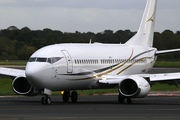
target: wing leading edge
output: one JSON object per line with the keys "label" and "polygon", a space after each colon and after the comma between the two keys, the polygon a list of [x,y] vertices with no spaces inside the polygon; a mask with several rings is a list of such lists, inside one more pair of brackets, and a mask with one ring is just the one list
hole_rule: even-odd
{"label": "wing leading edge", "polygon": [[180,72],[176,72],[178,73],[169,73],[153,74],[139,74],[135,75],[123,76],[111,76],[105,75],[107,76],[102,76],[100,80],[98,82],[102,84],[117,84],[117,85],[122,81],[126,79],[128,79],[132,77],[133,76],[137,76],[141,77],[145,79],[149,82],[150,82],[150,84],[158,82],[163,83],[167,83],[171,85],[176,85],[178,87],[179,82],[180,84]]}
{"label": "wing leading edge", "polygon": [[12,77],[22,76],[25,77],[25,70],[14,69],[10,68],[4,68],[0,67],[0,74]]}

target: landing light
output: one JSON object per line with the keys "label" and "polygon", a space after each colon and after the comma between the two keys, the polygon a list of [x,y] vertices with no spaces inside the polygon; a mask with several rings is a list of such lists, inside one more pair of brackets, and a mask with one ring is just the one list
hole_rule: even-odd
{"label": "landing light", "polygon": [[98,78],[98,76],[96,75],[93,76],[96,78]]}
{"label": "landing light", "polygon": [[107,80],[107,78],[106,77],[102,77],[102,80]]}
{"label": "landing light", "polygon": [[61,95],[65,94],[64,93],[64,91],[61,91]]}

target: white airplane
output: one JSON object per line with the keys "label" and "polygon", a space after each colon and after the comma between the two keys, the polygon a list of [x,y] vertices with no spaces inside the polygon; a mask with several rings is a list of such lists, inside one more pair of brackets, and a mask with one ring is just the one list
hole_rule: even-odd
{"label": "white airplane", "polygon": [[130,103],[132,98],[142,98],[147,96],[150,91],[151,85],[157,82],[166,82],[170,84],[174,83],[177,87],[180,77],[180,73],[152,74],[146,74],[150,71],[154,64],[158,55],[169,53],[178,52],[180,51],[180,49],[167,50],[159,51],[156,48],[152,47],[153,43],[154,29],[155,19],[157,0],[148,0],[141,23],[138,31],[136,35],[134,36],[124,44],[102,44],[98,43],[90,44],[60,44],[50,45],[42,48],[36,51],[30,58],[26,66],[26,70],[22,70],[7,68],[0,68],[0,74],[10,76],[14,79],[12,84],[14,92],[21,95],[32,96],[40,94],[44,95],[41,100],[42,104],[50,104],[51,100],[50,96],[52,91],[64,91],[63,98],[63,102],[68,102],[71,97],[72,102],[76,102],[78,98],[77,92],[74,90],[102,89],[118,88],[119,92],[118,99],[120,103],[124,103],[125,99]]}

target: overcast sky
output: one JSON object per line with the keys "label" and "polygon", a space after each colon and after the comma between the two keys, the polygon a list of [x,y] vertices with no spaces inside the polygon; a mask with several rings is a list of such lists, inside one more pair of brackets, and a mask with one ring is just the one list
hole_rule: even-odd
{"label": "overcast sky", "polygon": [[[49,28],[53,30],[59,30],[63,32],[73,32],[77,31],[82,32],[89,32],[89,31],[97,33],[109,29],[114,31],[130,29],[132,31],[137,31],[139,26],[144,9],[146,4],[146,0],[0,0],[0,29],[5,29],[10,26],[15,26],[20,29],[26,26],[33,30],[41,30],[45,28]],[[180,0],[158,0],[155,31],[160,32],[164,31],[165,29],[169,29],[175,32],[180,29]]]}

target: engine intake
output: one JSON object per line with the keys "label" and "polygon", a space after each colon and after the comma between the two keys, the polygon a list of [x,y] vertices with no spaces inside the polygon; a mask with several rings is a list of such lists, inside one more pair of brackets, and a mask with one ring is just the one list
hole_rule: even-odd
{"label": "engine intake", "polygon": [[18,94],[20,95],[33,96],[37,95],[39,93],[34,92],[34,88],[33,88],[25,77],[16,77],[13,81],[12,85],[13,87],[13,91]]}
{"label": "engine intake", "polygon": [[129,78],[125,79],[119,83],[119,90],[120,94],[126,97],[135,97],[133,98],[143,97],[147,96],[150,90],[150,86],[148,82],[143,78],[138,76],[132,76]]}
{"label": "engine intake", "polygon": [[128,95],[132,96],[136,93],[139,92],[138,86],[137,85],[135,81],[131,79],[127,79],[123,81],[122,82],[120,85],[120,89],[122,93]]}

